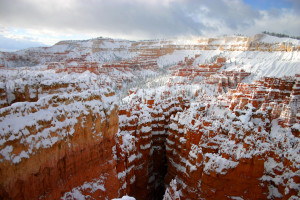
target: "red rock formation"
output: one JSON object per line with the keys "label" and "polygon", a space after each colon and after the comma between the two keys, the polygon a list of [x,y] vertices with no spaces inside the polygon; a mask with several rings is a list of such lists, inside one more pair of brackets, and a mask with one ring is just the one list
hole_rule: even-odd
{"label": "red rock formation", "polygon": [[256,109],[265,110],[269,107],[273,108],[272,109],[272,120],[280,117],[281,125],[284,126],[290,126],[295,123],[296,115],[299,109],[296,104],[297,100],[299,97],[298,91],[299,79],[297,76],[297,83],[294,79],[288,78],[264,78],[255,82],[251,84],[238,84],[237,88],[230,91],[227,95],[231,101],[229,108],[233,110],[234,108],[242,109],[246,104],[251,103]]}
{"label": "red rock formation", "polygon": [[169,119],[171,115],[188,107],[189,103],[183,97],[179,97],[176,99],[171,99],[168,91],[154,94],[141,93],[141,89],[131,93],[132,101],[119,111],[120,117],[120,131],[117,135],[117,158],[118,174],[120,181],[125,186],[120,190],[121,195],[125,194],[129,194],[137,199],[160,199],[164,193],[164,184],[163,180],[166,172],[165,159],[165,148],[166,132],[168,129]]}
{"label": "red rock formation", "polygon": [[[125,41],[102,38],[98,38],[85,41],[63,41],[59,42],[52,47],[46,47],[34,48],[21,52],[0,52],[0,67],[3,66],[7,68],[11,67],[26,66],[33,66],[39,64],[44,64],[47,62],[64,62],[69,63],[73,61],[78,62],[87,62],[94,61],[96,58],[103,59],[98,57],[100,53],[107,53],[124,51],[137,54],[133,59],[130,58],[128,63],[130,63],[134,60],[144,64],[142,64],[145,68],[157,65],[157,58],[167,54],[171,54],[175,51],[183,51],[188,50],[197,51],[201,50],[242,51],[296,51],[300,48],[295,44],[282,42],[270,43],[261,42],[261,39],[265,36],[258,34],[252,38],[239,36],[219,38],[202,38],[189,44],[184,41],[165,40],[161,41],[154,40],[152,41]],[[187,58],[185,61],[187,65],[192,65],[196,56],[195,57]],[[219,62],[225,62],[224,58],[219,58]]]}
{"label": "red rock formation", "polygon": [[[1,76],[0,95],[0,128],[1,132],[0,145],[0,197],[4,199],[66,199],[90,197],[97,199],[110,199],[128,194],[138,199],[161,199],[165,192],[165,199],[274,199],[287,199],[296,197],[300,188],[299,177],[299,130],[300,112],[298,103],[300,96],[300,77],[292,78],[264,78],[251,84],[240,83],[249,73],[242,71],[220,71],[226,59],[222,57],[217,59],[216,63],[193,66],[200,55],[186,57],[175,66],[169,68],[172,75],[168,88],[153,90],[130,89],[125,104],[120,106],[119,110],[115,107],[112,93],[105,89],[109,86],[121,89],[125,82],[131,82],[135,75],[146,69],[157,70],[160,57],[179,50],[250,50],[271,51],[275,50],[292,51],[293,47],[287,44],[276,45],[256,43],[245,37],[229,37],[224,39],[231,44],[219,45],[220,39],[215,38],[199,40],[199,44],[176,44],[171,41],[151,41],[127,42],[112,49],[101,44],[114,45],[119,42],[109,39],[96,39],[91,41],[93,47],[87,47],[79,42],[75,43],[66,41],[57,44],[57,49],[45,48],[26,52],[22,56],[15,53],[2,54],[0,66],[17,66],[22,60],[29,65],[47,62],[45,67],[35,71],[26,69],[18,70],[13,69],[8,77]],[[110,53],[114,51],[125,51],[135,54],[130,58],[103,64],[103,60],[90,62],[100,52]],[[190,109],[190,100],[184,96],[189,93],[196,94],[193,102]],[[195,83],[192,89],[184,86],[188,83]],[[62,46],[68,46],[67,51]]]}
{"label": "red rock formation", "polygon": [[[109,93],[106,94],[85,92],[85,93],[73,94],[61,96],[51,96],[41,99],[35,103],[21,103],[5,108],[1,110],[1,123],[7,125],[7,127],[2,127],[1,143],[0,183],[1,181],[0,195],[1,199],[58,199],[66,192],[87,182],[92,182],[105,177],[103,184],[105,187],[105,191],[98,191],[95,193],[85,188],[85,193],[98,198],[101,194],[101,199],[117,197],[120,186],[117,176],[116,165],[113,155],[114,140],[114,136],[118,129],[118,117],[117,108],[111,98]],[[15,123],[14,118],[19,122],[19,126],[13,126],[9,123]],[[105,106],[101,101],[106,102]],[[90,106],[92,102],[94,107]]]}
{"label": "red rock formation", "polygon": [[[24,70],[20,72],[16,70],[12,70],[12,75],[4,78],[3,82],[0,86],[0,95],[1,100],[0,104],[0,108],[6,107],[14,103],[19,102],[36,102],[40,98],[50,95],[55,94],[60,95],[66,93],[74,93],[81,92],[91,87],[102,88],[110,87],[112,83],[110,80],[104,80],[99,77],[100,75],[91,74],[90,72],[85,72],[86,75],[90,76],[89,78],[85,77],[75,77],[71,75],[61,74],[57,74],[50,70],[40,71],[37,73],[30,74],[30,71]],[[53,75],[55,78],[51,79]]]}
{"label": "red rock formation", "polygon": [[217,63],[225,63],[226,62],[226,58],[222,57],[221,57],[217,58],[216,64]]}
{"label": "red rock formation", "polygon": [[[190,109],[175,115],[171,120],[166,146],[168,165],[168,172],[164,181],[168,185],[171,180],[175,178],[177,183],[177,189],[182,194],[180,199],[226,199],[230,198],[257,199],[283,199],[296,198],[299,187],[299,169],[295,168],[300,164],[296,157],[298,136],[291,133],[296,132],[296,120],[283,120],[289,122],[283,128],[279,126],[282,115],[290,117],[294,115],[289,111],[290,107],[299,108],[294,104],[300,96],[296,95],[298,90],[298,76],[296,85],[292,78],[282,79],[266,78],[251,85],[240,84],[236,90],[231,90],[233,99],[240,99],[230,106],[232,111],[223,109],[230,114],[214,114],[214,110],[220,105],[195,105]],[[289,107],[281,110],[279,114],[275,115],[273,104],[282,104],[281,108]],[[261,104],[253,100],[267,98]],[[167,190],[166,195],[171,194]],[[262,85],[267,88],[262,89]],[[260,91],[264,91],[263,96]],[[293,128],[288,128],[294,124]],[[246,97],[247,101],[243,103]],[[282,113],[291,113],[285,115]],[[284,99],[292,99],[287,101]]]}

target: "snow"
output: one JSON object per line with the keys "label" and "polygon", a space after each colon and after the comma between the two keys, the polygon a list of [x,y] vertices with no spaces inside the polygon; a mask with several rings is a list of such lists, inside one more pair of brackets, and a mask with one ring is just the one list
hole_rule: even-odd
{"label": "snow", "polygon": [[131,132],[124,131],[120,132],[120,131],[116,134],[120,135],[118,134],[122,135],[123,143],[121,147],[126,151],[124,152],[129,152],[133,150],[135,147],[135,138],[132,134]]}
{"label": "snow", "polygon": [[0,151],[0,154],[5,158],[3,159],[10,160],[11,156],[10,153],[12,152],[13,148],[11,145],[9,145],[5,147]]}
{"label": "snow", "polygon": [[242,51],[231,51],[209,50],[205,50],[193,51],[193,53],[187,50],[177,50],[172,54],[170,54],[160,57],[158,61],[159,66],[165,66],[175,64],[182,60],[187,56],[192,56],[196,54],[200,54],[200,56],[194,60],[194,65],[199,64],[204,64],[209,62],[215,57],[225,57],[227,61],[225,66],[221,69],[228,71],[237,71],[244,70],[252,73],[251,80],[256,80],[264,76],[273,76],[278,77],[289,76],[293,76],[296,74],[300,74],[300,68],[298,67],[300,63],[300,51],[286,52],[274,52]]}
{"label": "snow", "polygon": [[[252,74],[242,82],[250,82],[264,76],[284,77],[300,74],[300,52],[266,51],[244,51],[249,40],[245,37],[222,37],[209,40],[204,38],[182,41],[162,41],[177,45],[192,44],[210,45],[207,50],[176,50],[153,60],[158,63],[158,71],[147,70],[123,71],[114,68],[106,74],[97,75],[89,72],[80,73],[57,73],[53,70],[46,70],[46,66],[42,65],[36,67],[31,70],[20,69],[15,71],[1,70],[0,77],[0,87],[6,91],[7,100],[2,102],[12,103],[16,98],[14,91],[24,92],[27,85],[31,99],[37,98],[37,102],[18,102],[0,110],[0,146],[1,162],[6,160],[16,164],[29,157],[41,148],[48,148],[74,134],[74,126],[79,122],[78,118],[81,114],[86,115],[100,116],[103,121],[121,101],[120,110],[131,110],[130,116],[124,115],[119,116],[119,125],[120,129],[116,135],[116,141],[128,161],[133,166],[118,173],[118,179],[125,179],[126,175],[132,170],[143,167],[134,165],[136,159],[141,159],[142,155],[136,149],[150,149],[150,156],[155,151],[161,150],[162,146],[153,146],[153,142],[164,140],[152,136],[160,136],[170,135],[175,131],[179,134],[173,135],[177,142],[166,138],[166,150],[179,157],[181,163],[177,163],[170,157],[169,162],[179,171],[188,176],[187,168],[194,172],[200,165],[207,174],[213,173],[224,174],[238,166],[240,159],[253,157],[274,150],[276,154],[290,161],[295,169],[299,169],[300,164],[299,149],[299,138],[293,135],[290,128],[282,128],[277,119],[271,121],[271,133],[263,129],[258,133],[258,127],[265,127],[270,121],[252,117],[256,115],[265,115],[264,111],[255,111],[251,104],[246,105],[246,110],[231,110],[224,107],[229,103],[222,99],[223,95],[217,95],[217,85],[204,84],[203,77],[198,77],[196,84],[185,77],[170,77],[168,66],[174,65],[188,57],[199,55],[194,61],[193,66],[208,63],[219,57],[226,57],[226,64],[219,70],[238,71],[243,70]],[[93,40],[79,41],[64,41],[52,47],[44,49],[35,48],[31,50],[37,52],[33,57],[45,63],[49,58],[38,58],[41,53],[50,54],[70,51],[64,59],[86,56],[87,61],[98,61],[99,65],[137,57],[139,53],[137,49],[156,48],[162,45],[158,39],[151,47],[148,42],[138,43],[133,48],[133,42],[122,40],[112,40],[108,38],[98,38]],[[273,158],[264,158],[264,176],[259,180],[268,182],[269,198],[281,198],[283,194],[278,191],[278,185],[283,184],[286,194],[291,189],[299,190],[300,184],[294,183],[293,178],[299,171],[293,172],[285,168],[282,161],[278,161]],[[72,189],[64,195],[64,199],[85,199],[90,197],[84,195],[82,191],[88,189],[93,192],[97,190],[105,191],[104,185],[101,181],[95,180]],[[288,38],[280,38],[264,35],[256,40],[257,43],[270,43],[275,47],[284,42],[300,46],[300,41]],[[176,97],[183,97],[183,90],[191,102],[189,109],[182,109]],[[180,197],[180,191],[177,191],[177,185],[186,186],[184,182],[175,178],[171,181],[170,185],[176,196]],[[180,149],[190,144],[190,148],[185,157],[169,147],[175,145]],[[29,148],[16,153],[10,142],[20,141],[20,145],[25,145]],[[123,80],[122,90],[116,89],[117,95],[105,96],[115,89],[119,77]],[[201,138],[199,144],[193,144],[189,141],[194,130]],[[138,138],[152,141],[137,148]],[[216,153],[203,153],[205,147],[219,151]],[[17,55],[27,55],[30,50],[17,51]],[[34,135],[30,134],[32,129],[43,129]],[[164,86],[169,83],[185,83],[184,85]],[[154,104],[149,108],[145,101],[154,100]],[[125,131],[135,126],[140,127],[138,131]],[[8,66],[19,66],[20,63],[8,62]],[[168,125],[159,122],[165,121],[169,116],[171,121]],[[235,45],[242,45],[233,51],[227,50]],[[49,127],[45,128],[41,125],[42,121],[49,123]],[[300,130],[300,125],[296,122],[292,128]],[[44,90],[60,84],[59,89]],[[129,181],[132,185],[137,178],[134,176]],[[229,155],[228,160],[220,155],[224,153]],[[70,62],[70,66],[77,66],[78,62]],[[131,197],[125,196],[119,199],[135,199]],[[282,175],[276,175],[274,170],[282,172]],[[63,116],[67,117],[64,121],[57,120]],[[114,147],[115,160],[117,160],[116,147]],[[233,195],[230,199],[243,199]],[[196,91],[200,93],[197,98],[193,95]],[[108,81],[109,86],[99,86]],[[162,128],[170,128],[168,134]],[[291,113],[282,113],[281,118]],[[101,138],[103,133],[94,133]],[[133,94],[126,96],[130,89]],[[220,51],[220,44],[225,50]],[[84,118],[80,125],[84,126]],[[164,198],[168,199],[167,191]],[[95,95],[100,98],[92,99]],[[152,176],[149,181],[156,178]],[[170,92],[170,96],[164,94]],[[221,76],[216,73],[215,77]],[[205,158],[199,161],[201,157]]]}
{"label": "snow", "polygon": [[276,162],[273,158],[268,158],[268,159],[264,164],[265,173],[268,174],[273,175],[277,175],[275,174],[274,174],[273,170],[275,170],[275,169],[279,171],[282,171],[284,167],[283,164],[284,163],[279,162],[281,163]]}
{"label": "snow", "polygon": [[[19,88],[23,89],[25,85],[33,86],[36,85],[54,85],[59,84],[63,85],[65,84],[70,86],[57,89],[55,94],[51,94],[47,92],[40,93],[37,102],[19,102],[15,103],[10,106],[0,109],[1,116],[0,119],[0,143],[3,147],[1,154],[5,160],[10,160],[14,163],[19,163],[22,159],[27,158],[40,148],[48,148],[67,137],[74,134],[74,127],[78,120],[78,116],[92,114],[95,116],[99,115],[104,120],[116,106],[119,100],[115,95],[109,96],[105,95],[111,93],[111,89],[99,87],[98,82],[98,77],[88,72],[77,75],[73,74],[57,74],[50,70],[47,71],[33,71],[29,73],[25,71],[6,71],[2,75],[7,81],[5,83],[9,94]],[[5,147],[7,143],[17,141],[22,145],[28,146],[28,149],[15,154],[9,145]],[[35,135],[30,134],[34,129],[39,130]],[[30,96],[35,96],[36,89],[31,93],[29,89]],[[9,101],[14,100],[13,94],[12,98],[8,97]],[[44,126],[44,124],[49,122],[50,126]],[[77,87],[70,87],[71,84],[77,85]],[[80,122],[83,124],[85,119]]]}
{"label": "snow", "polygon": [[[180,194],[177,188],[177,183],[176,179],[172,179],[170,183],[168,188],[166,190],[164,195],[163,200],[167,200],[180,199]],[[172,190],[172,193],[169,191]]]}
{"label": "snow", "polygon": [[133,197],[128,196],[124,196],[121,198],[115,198],[111,200],[135,200],[135,198]]}
{"label": "snow", "polygon": [[129,163],[130,163],[136,159],[136,155],[134,154],[132,154],[128,159]]}
{"label": "snow", "polygon": [[257,52],[244,51],[240,52],[224,52],[225,57],[229,57],[225,66],[227,71],[235,70],[236,71],[240,70],[244,70],[253,74],[252,76],[252,80],[256,80],[264,76],[269,76],[267,77],[273,76],[278,77],[289,76],[293,76],[300,73],[300,68],[298,67],[300,63],[300,52],[296,51],[292,52]]}
{"label": "snow", "polygon": [[234,200],[243,200],[243,198],[235,196],[231,196],[230,198]]}
{"label": "snow", "polygon": [[104,181],[106,180],[106,176],[102,176],[98,179],[94,179],[94,180],[90,182],[86,182],[80,186],[74,188],[69,192],[64,193],[63,197],[60,199],[65,200],[72,200],[70,199],[78,200],[82,200],[91,199],[93,198],[89,195],[85,195],[85,192],[83,191],[89,191],[89,193],[93,193],[99,190],[103,191],[105,192],[106,190],[104,186]]}
{"label": "snow", "polygon": [[198,51],[192,50],[176,50],[171,54],[169,54],[159,57],[157,62],[159,67],[162,68],[165,66],[169,66],[177,64],[179,61],[183,61],[185,57],[190,56],[188,57],[192,57],[196,54],[198,54],[200,53],[199,49]]}
{"label": "snow", "polygon": [[151,144],[149,143],[145,145],[140,145],[140,148],[144,150],[147,149],[149,149],[151,146]]}
{"label": "snow", "polygon": [[[117,60],[129,59],[137,56],[137,53],[129,50],[131,48],[132,42],[124,40],[114,40],[107,38],[96,38],[96,39],[77,41],[62,41],[50,47],[42,48],[32,48],[18,51],[13,53],[19,56],[26,56],[31,58],[29,62],[25,63],[25,66],[31,66],[36,63],[31,61],[37,61],[41,64],[45,64],[46,62],[50,62],[54,60],[64,60],[71,58],[77,58],[82,56],[86,56],[87,61],[97,61],[101,63],[111,62]],[[12,67],[19,67],[24,66],[24,62],[15,62],[7,61],[5,66]],[[101,49],[106,49],[103,51],[99,50]]]}
{"label": "snow", "polygon": [[146,126],[146,127],[143,126],[140,130],[141,132],[146,133],[150,132],[152,130],[151,127]]}
{"label": "snow", "polygon": [[135,174],[130,180],[130,184],[133,184],[134,183],[136,179]]}
{"label": "snow", "polygon": [[278,188],[271,185],[268,186],[269,192],[269,194],[267,198],[270,199],[278,198],[282,198],[283,196],[278,190]]}
{"label": "snow", "polygon": [[259,41],[264,43],[268,43],[273,44],[271,43],[279,44],[283,42],[288,43],[290,43],[294,45],[299,46],[300,44],[300,40],[289,38],[283,38],[285,37],[281,38],[265,34],[259,39]]}
{"label": "snow", "polygon": [[203,164],[205,165],[204,170],[205,173],[210,174],[211,171],[214,171],[218,173],[219,174],[226,174],[229,169],[231,168],[235,168],[239,163],[237,162],[231,161],[221,157],[221,156],[209,153],[205,154],[205,156],[210,159],[206,162]]}

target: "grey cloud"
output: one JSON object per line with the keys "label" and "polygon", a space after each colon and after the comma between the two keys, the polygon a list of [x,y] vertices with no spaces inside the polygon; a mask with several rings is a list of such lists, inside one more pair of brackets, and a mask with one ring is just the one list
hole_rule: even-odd
{"label": "grey cloud", "polygon": [[204,17],[220,20],[232,29],[236,29],[241,26],[247,25],[252,22],[251,18],[257,16],[256,12],[247,7],[242,4],[231,6],[228,2],[217,0],[204,1],[200,0],[174,1],[168,4],[146,3],[142,1],[103,0],[95,1],[97,0],[83,1],[78,0],[66,2],[72,2],[72,5],[58,6],[61,1],[57,1],[57,5],[52,2],[56,1],[32,1],[16,0],[12,1],[6,0],[1,0],[0,17],[0,24],[7,26],[13,26],[27,28],[48,28],[62,30],[69,30],[85,32],[93,32],[118,34],[129,35],[138,33],[146,37],[173,36],[192,34],[201,36],[202,30],[214,30],[208,24],[204,25],[200,19],[195,19],[200,6],[205,6],[209,9],[209,13]]}
{"label": "grey cloud", "polygon": [[273,8],[269,10],[268,13],[271,17],[278,18],[276,17],[280,16],[281,13],[279,12],[281,11],[275,8]]}
{"label": "grey cloud", "polygon": [[[49,1],[41,0],[0,0],[0,25],[8,27],[13,27],[39,29],[47,29],[57,31],[61,33],[68,32],[86,34],[90,33],[113,37],[122,35],[126,37],[150,38],[180,36],[189,35],[200,35],[204,32],[211,32],[222,33],[224,27],[231,31],[232,33],[241,31],[248,27],[255,26],[255,21],[262,18],[260,12],[253,9],[239,0],[174,0],[169,3],[163,3],[159,1],[144,3],[147,1],[135,0],[128,1],[126,0],[69,0],[53,0]],[[208,12],[204,13],[200,7],[206,7]],[[217,23],[209,23],[212,20]]]}
{"label": "grey cloud", "polygon": [[202,1],[193,0],[193,4],[191,4],[193,7],[197,9],[202,4],[207,7],[210,11],[206,14],[206,18],[211,19],[217,20],[219,21],[231,29],[236,30],[245,26],[249,26],[253,24],[255,19],[257,19],[261,18],[261,17],[258,11],[253,10],[251,7],[246,5],[241,1],[218,0]]}
{"label": "grey cloud", "polygon": [[145,4],[139,1],[134,4],[127,1],[74,1],[73,5],[64,8],[55,7],[51,10],[39,4],[34,4],[27,1],[15,0],[17,1],[4,1],[3,5],[0,9],[0,23],[2,24],[27,28],[34,28],[45,27],[54,29],[82,31],[87,32],[91,31],[98,32],[118,33],[127,35],[135,33],[140,33],[149,37],[150,36],[164,35],[168,36],[184,34],[188,32],[195,34],[200,34],[199,28],[194,27],[201,27],[201,23],[193,23],[190,18],[185,15],[177,4],[171,4],[171,7],[154,4]]}
{"label": "grey cloud", "polygon": [[300,11],[300,1],[298,0],[285,0],[292,3],[293,9],[293,10],[299,14],[300,14],[298,11]]}

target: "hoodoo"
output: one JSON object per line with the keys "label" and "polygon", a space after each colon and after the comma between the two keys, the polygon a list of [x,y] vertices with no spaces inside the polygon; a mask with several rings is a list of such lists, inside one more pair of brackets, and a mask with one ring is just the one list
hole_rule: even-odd
{"label": "hoodoo", "polygon": [[160,40],[132,41],[101,38],[79,41],[62,41],[50,47],[33,48],[14,52],[0,52],[0,199],[86,199],[159,200],[210,199],[290,199],[295,200],[300,198],[300,67],[299,39],[282,38],[261,34],[252,38],[241,36],[210,38],[200,38],[193,40]]}

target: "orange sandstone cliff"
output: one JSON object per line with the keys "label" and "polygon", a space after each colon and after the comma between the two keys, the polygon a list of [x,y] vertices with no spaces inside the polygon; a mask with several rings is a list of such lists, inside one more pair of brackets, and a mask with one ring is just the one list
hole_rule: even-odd
{"label": "orange sandstone cliff", "polygon": [[117,176],[116,163],[114,159],[115,143],[114,137],[118,130],[118,108],[116,102],[115,94],[108,89],[100,89],[98,90],[90,90],[68,94],[53,94],[42,97],[35,102],[20,102],[1,109],[1,130],[0,195],[1,199],[60,199],[65,193],[65,196],[72,195],[64,192],[68,192],[77,187],[81,187],[85,194],[88,194],[97,198],[110,198],[117,197],[120,186]]}

